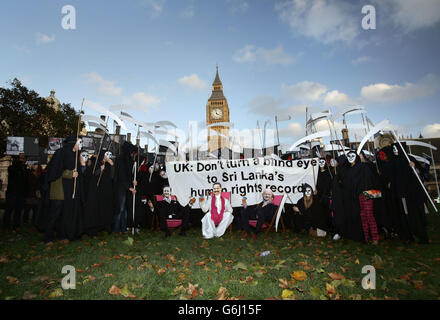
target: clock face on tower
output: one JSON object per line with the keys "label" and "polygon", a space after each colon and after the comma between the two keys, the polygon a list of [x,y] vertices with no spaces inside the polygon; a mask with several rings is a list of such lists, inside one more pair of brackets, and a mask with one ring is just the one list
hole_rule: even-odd
{"label": "clock face on tower", "polygon": [[211,111],[211,116],[212,118],[217,120],[221,118],[222,118],[223,114],[223,112],[220,108],[216,108]]}

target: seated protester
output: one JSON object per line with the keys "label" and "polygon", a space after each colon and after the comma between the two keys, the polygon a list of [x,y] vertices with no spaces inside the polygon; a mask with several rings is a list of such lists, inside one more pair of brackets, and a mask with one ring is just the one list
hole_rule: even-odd
{"label": "seated protester", "polygon": [[330,226],[330,218],[327,213],[327,212],[323,207],[318,201],[314,201],[313,190],[311,186],[307,184],[303,184],[303,192],[304,196],[297,202],[296,206],[293,206],[293,210],[295,214],[303,215],[303,219],[296,219],[299,220],[305,230],[309,232],[311,236],[325,237]]}
{"label": "seated protester", "polygon": [[183,208],[177,201],[171,198],[171,189],[168,185],[163,188],[163,195],[164,199],[157,204],[155,209],[150,199],[148,202],[151,212],[157,211],[159,218],[160,229],[165,232],[165,237],[169,237],[171,234],[168,227],[166,219],[183,219],[181,227],[180,235],[185,236],[188,228],[189,222],[190,210],[190,206],[194,203],[195,199],[192,199],[190,203]]}
{"label": "seated protester", "polygon": [[215,183],[213,186],[213,190],[214,196],[209,196],[205,202],[203,197],[199,198],[199,202],[202,210],[205,214],[201,221],[202,223],[202,234],[205,239],[210,239],[214,237],[221,237],[232,222],[234,218],[232,212],[233,210],[229,200],[221,196],[222,189],[220,183]]}
{"label": "seated protester", "polygon": [[269,189],[265,189],[262,195],[264,200],[256,205],[257,206],[248,207],[245,198],[243,203],[244,207],[241,213],[242,226],[246,233],[245,237],[251,233],[249,224],[249,220],[258,220],[253,236],[255,237],[259,233],[264,222],[271,221],[278,207],[272,203],[274,197],[272,191]]}

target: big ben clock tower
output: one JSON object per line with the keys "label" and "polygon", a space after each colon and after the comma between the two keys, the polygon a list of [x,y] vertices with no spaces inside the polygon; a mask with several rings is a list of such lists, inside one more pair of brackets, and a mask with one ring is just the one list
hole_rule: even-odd
{"label": "big ben clock tower", "polygon": [[[218,73],[218,67],[217,65],[216,76],[212,85],[212,92],[211,96],[208,100],[206,107],[206,120],[208,126],[214,123],[229,122],[229,110],[227,101],[223,93],[223,86]],[[211,127],[208,129],[214,130],[219,133],[227,137],[227,138],[213,134],[208,131],[208,151],[210,152],[217,149],[230,146],[228,141],[229,135],[229,127],[220,125]]]}

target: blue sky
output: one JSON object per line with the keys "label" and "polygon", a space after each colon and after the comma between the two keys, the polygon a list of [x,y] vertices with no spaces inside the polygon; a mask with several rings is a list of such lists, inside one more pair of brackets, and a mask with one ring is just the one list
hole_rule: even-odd
{"label": "blue sky", "polygon": [[[376,124],[387,117],[400,134],[418,136],[421,131],[424,136],[440,137],[440,121],[438,103],[440,96],[440,0],[376,0],[362,1],[302,0],[178,0],[82,1],[64,1],[48,0],[30,1],[2,1],[0,13],[1,58],[0,77],[3,86],[15,77],[44,97],[54,88],[57,98],[79,109],[83,97],[105,107],[121,104],[137,108],[123,110],[145,122],[171,120],[186,134],[191,121],[203,122],[217,63],[230,109],[231,120],[237,130],[252,129],[270,119],[268,128],[275,129],[274,116],[291,115],[292,120],[279,123],[282,144],[290,144],[304,135],[305,105],[313,112],[329,109],[334,113],[350,105],[364,105],[369,118]],[[363,5],[373,5],[376,11],[376,30],[363,30],[361,26]],[[65,15],[60,11],[66,4],[76,8],[76,30],[64,30],[60,24]],[[361,117],[353,115],[349,121],[360,122]],[[87,114],[98,114],[94,109],[85,108]],[[326,125],[318,123],[318,130]]]}

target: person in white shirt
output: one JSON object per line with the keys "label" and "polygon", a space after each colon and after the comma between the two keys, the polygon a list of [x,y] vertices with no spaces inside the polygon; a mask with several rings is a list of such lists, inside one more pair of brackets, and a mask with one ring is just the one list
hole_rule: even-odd
{"label": "person in white shirt", "polygon": [[202,234],[205,239],[210,239],[216,237],[221,237],[225,232],[228,227],[232,222],[234,218],[232,212],[233,210],[229,200],[221,196],[222,189],[220,183],[215,183],[213,186],[213,196],[209,196],[206,201],[202,198],[199,198],[200,207],[205,214],[201,221],[202,223]]}

